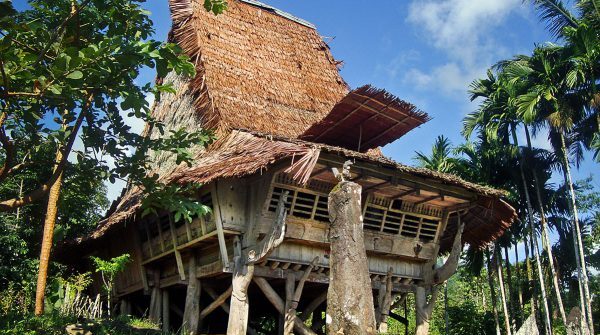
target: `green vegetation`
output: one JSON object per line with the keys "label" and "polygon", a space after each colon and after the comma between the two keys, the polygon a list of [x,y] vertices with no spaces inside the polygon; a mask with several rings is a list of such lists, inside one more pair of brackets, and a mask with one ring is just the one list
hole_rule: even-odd
{"label": "green vegetation", "polygon": [[[487,77],[473,82],[470,89],[471,99],[480,102],[480,107],[464,119],[463,135],[467,141],[452,150],[449,142],[440,136],[434,145],[430,156],[417,152],[416,163],[427,168],[456,174],[468,180],[507,190],[511,203],[518,211],[520,220],[491,247],[483,253],[477,250],[467,250],[463,262],[472,270],[465,280],[481,277],[483,268],[487,265],[488,286],[491,293],[487,311],[493,311],[496,329],[508,333],[515,331],[530,314],[535,314],[539,327],[555,334],[564,332],[569,314],[576,306],[582,313],[584,331],[591,333],[598,328],[599,311],[592,301],[592,292],[598,292],[597,279],[588,268],[599,269],[598,252],[600,241],[595,234],[600,226],[600,193],[593,188],[591,179],[573,182],[570,169],[580,164],[585,149],[592,151],[595,159],[599,159],[600,115],[598,86],[600,75],[600,2],[592,0],[583,0],[575,2],[575,12],[570,12],[567,5],[557,0],[535,0],[534,6],[558,42],[536,46],[530,55],[519,55],[499,62],[488,71]],[[525,262],[510,263],[508,249],[517,248],[521,242],[525,248]],[[551,150],[532,147],[532,136],[548,133]],[[563,178],[563,185],[554,186],[551,178],[555,172]]]}

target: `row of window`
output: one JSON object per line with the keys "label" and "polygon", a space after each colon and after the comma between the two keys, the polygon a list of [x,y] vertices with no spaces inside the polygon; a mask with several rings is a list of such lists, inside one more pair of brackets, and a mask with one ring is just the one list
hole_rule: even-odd
{"label": "row of window", "polygon": [[[423,216],[406,211],[414,207],[413,204],[397,199],[393,200],[380,197],[371,196],[366,198],[363,210],[363,216],[364,229],[419,239],[426,242],[434,240],[441,220],[430,216]],[[325,223],[329,222],[327,206],[328,194],[308,189],[300,189],[287,185],[277,184],[273,188],[268,210],[275,213],[283,192],[287,191],[288,195],[285,205],[289,215],[297,218],[317,221]],[[439,212],[434,209],[435,213]]]}

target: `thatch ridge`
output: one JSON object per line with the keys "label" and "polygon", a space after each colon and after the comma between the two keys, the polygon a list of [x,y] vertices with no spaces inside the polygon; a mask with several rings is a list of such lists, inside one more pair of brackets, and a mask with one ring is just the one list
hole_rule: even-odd
{"label": "thatch ridge", "polygon": [[221,134],[231,129],[244,128],[291,137],[296,137],[324,116],[350,90],[341,76],[328,47],[314,29],[275,12],[248,3],[235,0],[229,1],[228,10],[217,16],[207,12],[197,0],[170,0],[173,28],[169,39],[178,43],[196,65],[197,73],[189,85],[190,92],[199,99],[196,103],[196,112],[203,114],[204,128],[216,128]]}

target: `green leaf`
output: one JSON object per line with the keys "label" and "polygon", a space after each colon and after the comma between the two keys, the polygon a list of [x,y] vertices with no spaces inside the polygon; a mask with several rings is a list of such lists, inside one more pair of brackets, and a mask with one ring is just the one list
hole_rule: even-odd
{"label": "green leaf", "polygon": [[66,78],[71,79],[77,80],[83,78],[83,73],[81,71],[77,70],[75,70],[67,75]]}

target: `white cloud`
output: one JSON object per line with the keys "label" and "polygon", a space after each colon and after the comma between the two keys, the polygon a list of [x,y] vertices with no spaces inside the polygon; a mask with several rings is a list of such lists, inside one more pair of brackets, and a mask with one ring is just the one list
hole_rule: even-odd
{"label": "white cloud", "polygon": [[404,76],[403,81],[406,83],[410,83],[414,85],[418,88],[424,88],[428,86],[431,82],[432,78],[432,76],[425,73],[418,69],[413,68],[406,72]]}
{"label": "white cloud", "polygon": [[480,0],[476,1],[468,0],[456,0],[430,1],[413,1],[409,8],[408,21],[420,27],[427,33],[427,37],[432,41],[435,47],[447,51],[451,57],[458,59],[467,64],[475,64],[479,62],[478,57],[483,49],[493,49],[494,46],[490,39],[486,40],[483,36],[487,36],[490,29],[501,24],[508,15],[520,6],[521,0]]}
{"label": "white cloud", "polygon": [[431,0],[419,1],[414,0],[410,5],[407,21],[415,26],[420,34],[435,48],[445,53],[447,59],[444,64],[430,67],[427,71],[413,69],[406,74],[405,79],[410,75],[417,87],[427,81],[427,88],[439,90],[448,95],[461,94],[465,93],[470,82],[482,75],[491,64],[501,57],[505,56],[506,50],[498,44],[494,37],[492,30],[502,24],[508,15],[520,8],[521,0],[449,0],[435,1]]}

